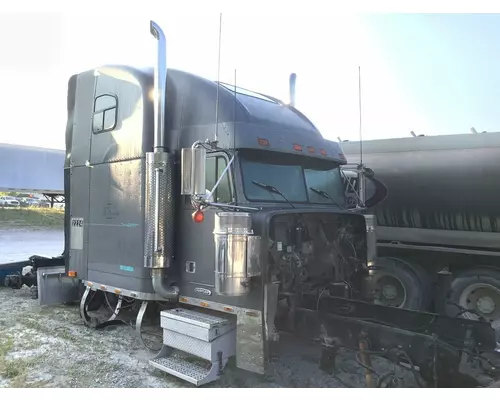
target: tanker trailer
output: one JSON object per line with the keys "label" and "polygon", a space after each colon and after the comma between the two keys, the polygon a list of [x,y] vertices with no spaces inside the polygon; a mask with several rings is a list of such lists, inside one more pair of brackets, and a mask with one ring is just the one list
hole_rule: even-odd
{"label": "tanker trailer", "polygon": [[[500,329],[500,217],[500,133],[485,133],[481,134],[462,134],[363,141],[363,161],[375,171],[377,178],[387,187],[388,197],[367,210],[376,215],[378,257],[365,288],[365,295],[378,304],[420,310],[432,310],[453,317],[484,320],[490,322],[497,332],[497,342]],[[359,142],[342,142],[341,146],[350,163],[360,161]],[[353,193],[352,185],[346,185],[346,194]],[[356,187],[356,176],[348,179]]]}

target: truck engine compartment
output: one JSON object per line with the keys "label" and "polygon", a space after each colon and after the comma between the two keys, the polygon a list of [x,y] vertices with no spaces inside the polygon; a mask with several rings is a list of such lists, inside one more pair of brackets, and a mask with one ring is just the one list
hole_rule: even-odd
{"label": "truck engine compartment", "polygon": [[273,217],[270,224],[268,263],[269,267],[270,281],[279,283],[279,300],[294,297],[299,297],[304,294],[315,294],[319,296],[326,291],[331,295],[350,298],[356,298],[360,291],[361,279],[366,271],[366,228],[364,218],[359,215],[352,215],[340,213],[316,213],[283,214]]}

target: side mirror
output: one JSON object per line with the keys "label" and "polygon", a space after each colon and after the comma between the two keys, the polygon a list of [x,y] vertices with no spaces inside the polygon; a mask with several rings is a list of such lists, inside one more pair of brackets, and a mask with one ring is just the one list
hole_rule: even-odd
{"label": "side mirror", "polygon": [[382,182],[378,180],[373,178],[369,178],[366,187],[367,185],[367,199],[365,202],[366,207],[369,208],[373,207],[383,202],[388,196],[388,190],[386,186]]}
{"label": "side mirror", "polygon": [[197,147],[195,148],[183,148],[181,152],[181,195],[206,195],[206,182],[205,178],[206,164],[206,149],[202,147]]}
{"label": "side mirror", "polygon": [[363,173],[365,177],[369,178],[373,178],[375,174],[373,170],[367,167],[365,167]]}

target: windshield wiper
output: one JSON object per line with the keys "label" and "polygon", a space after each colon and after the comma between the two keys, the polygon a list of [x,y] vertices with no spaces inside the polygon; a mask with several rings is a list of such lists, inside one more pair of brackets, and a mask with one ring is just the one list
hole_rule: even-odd
{"label": "windshield wiper", "polygon": [[343,209],[343,207],[338,204],[328,193],[322,190],[319,190],[312,187],[309,188],[309,189],[314,192],[323,197],[328,199],[335,205],[341,209]]}
{"label": "windshield wiper", "polygon": [[252,182],[252,183],[259,187],[268,191],[272,193],[275,193],[281,196],[287,203],[291,205],[292,208],[295,208],[293,204],[284,196],[282,192],[277,189],[276,187],[269,185],[264,184],[259,182],[253,181]]}

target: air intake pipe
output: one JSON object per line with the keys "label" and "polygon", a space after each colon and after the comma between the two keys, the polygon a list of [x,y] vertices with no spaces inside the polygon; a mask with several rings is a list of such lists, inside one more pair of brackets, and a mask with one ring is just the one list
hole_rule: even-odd
{"label": "air intake pipe", "polygon": [[166,41],[163,30],[152,20],[150,26],[150,32],[158,42],[158,57],[154,77],[154,87],[155,91],[154,102],[154,126],[155,130],[154,137],[154,151],[146,153],[145,212],[145,267],[151,268],[152,285],[155,292],[163,298],[176,301],[179,291],[178,287],[169,285],[166,271],[171,266],[173,253],[174,221],[173,170],[173,162],[172,155],[165,149],[165,107],[167,70],[166,65]]}

